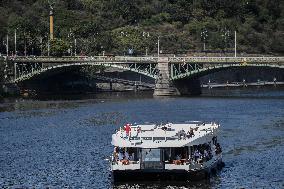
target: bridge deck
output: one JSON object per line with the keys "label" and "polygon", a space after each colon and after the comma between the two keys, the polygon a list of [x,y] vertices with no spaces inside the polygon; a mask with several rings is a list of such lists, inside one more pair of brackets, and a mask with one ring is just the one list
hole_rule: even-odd
{"label": "bridge deck", "polygon": [[168,80],[177,80],[189,77],[197,77],[217,70],[243,66],[270,67],[284,68],[284,57],[205,57],[151,57],[153,56],[145,57],[115,56],[98,56],[54,57],[21,56],[7,57],[1,57],[6,59],[5,60],[9,68],[7,69],[13,74],[5,73],[7,78],[10,74],[12,76],[9,80],[13,82],[20,82],[31,78],[42,73],[57,69],[63,69],[72,66],[96,66],[101,65],[105,67],[111,67],[134,72],[145,75],[154,79],[162,81],[167,83]]}
{"label": "bridge deck", "polygon": [[200,64],[206,63],[215,64],[224,63],[228,63],[232,64],[237,63],[279,63],[284,64],[284,57],[164,57],[160,58],[156,57],[139,57],[119,56],[111,57],[107,56],[77,57],[33,57],[29,56],[25,57],[21,56],[16,57],[9,57],[9,60],[14,62],[21,63],[35,63],[33,62],[42,63],[71,63],[78,62],[76,63],[85,62],[94,62],[103,63],[120,64],[127,63],[125,64],[134,63],[156,63],[162,60],[161,59],[165,60],[170,63],[202,63]]}

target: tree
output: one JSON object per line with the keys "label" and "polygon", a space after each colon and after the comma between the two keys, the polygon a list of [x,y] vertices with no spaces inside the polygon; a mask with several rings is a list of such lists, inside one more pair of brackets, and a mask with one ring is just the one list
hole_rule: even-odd
{"label": "tree", "polygon": [[55,56],[60,56],[67,55],[68,53],[68,49],[69,47],[67,42],[61,39],[55,39],[51,41],[50,46],[50,55]]}
{"label": "tree", "polygon": [[[218,0],[214,1],[202,0],[134,0],[112,0],[108,1],[98,0],[55,0],[54,11],[55,37],[62,40],[67,41],[71,29],[83,50],[89,54],[99,53],[103,51],[107,51],[111,53],[120,53],[131,46],[135,48],[136,52],[144,51],[146,47],[154,50],[156,41],[158,35],[166,33],[170,33],[177,37],[175,41],[171,42],[172,39],[163,44],[163,48],[173,51],[184,51],[184,49],[173,49],[178,48],[195,48],[193,50],[201,50],[200,45],[200,31],[205,28],[208,30],[208,40],[213,48],[223,48],[217,36],[221,36],[222,29],[226,28],[231,31],[237,30],[240,48],[245,51],[252,51],[256,53],[277,52],[282,52],[281,48],[283,41],[283,37],[278,33],[283,33],[284,1],[278,0],[242,0],[238,1],[232,0]],[[46,38],[49,32],[49,8],[47,0],[27,0],[23,1],[15,0],[0,3],[0,39],[4,39],[7,34],[12,35],[15,29],[18,29],[19,41],[19,51],[24,52],[24,40],[27,40],[25,35],[29,34],[30,42],[27,49],[30,55],[33,49],[35,53],[40,53],[39,38]],[[128,28],[130,32],[133,39],[120,38],[116,33],[122,28],[124,30]],[[150,38],[151,42],[147,42],[149,38],[146,39],[140,36],[143,31],[151,32]],[[0,47],[1,53],[5,50],[2,44]],[[190,46],[184,45],[189,41],[185,39],[190,39]],[[256,44],[257,39],[260,39],[261,44]],[[129,28],[138,28],[139,31],[135,31]]]}

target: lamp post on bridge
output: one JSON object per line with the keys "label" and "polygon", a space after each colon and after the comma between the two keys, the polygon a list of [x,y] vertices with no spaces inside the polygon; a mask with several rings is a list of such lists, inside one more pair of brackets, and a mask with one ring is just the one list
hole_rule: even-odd
{"label": "lamp post on bridge", "polygon": [[26,39],[26,32],[24,30],[24,56],[27,56],[27,52]]}
{"label": "lamp post on bridge", "polygon": [[[67,37],[68,37],[69,44],[69,48],[68,51],[70,54],[71,57],[73,54],[73,46],[74,48],[74,56],[78,55],[77,54],[77,38],[76,40],[75,35],[72,31],[70,27],[70,30]],[[73,45],[74,43],[74,47]]]}
{"label": "lamp post on bridge", "polygon": [[6,55],[8,59],[9,56],[9,36],[7,33],[6,40]]}
{"label": "lamp post on bridge", "polygon": [[74,42],[74,49],[75,47],[74,52],[74,56],[77,56],[77,39],[75,37]]}
{"label": "lamp post on bridge", "polygon": [[237,32],[235,30],[235,57],[237,57],[237,49],[236,51],[237,47]]}
{"label": "lamp post on bridge", "polygon": [[206,40],[208,36],[208,32],[205,27],[201,32],[201,38],[203,41],[203,49],[204,53],[206,49]]}
{"label": "lamp post on bridge", "polygon": [[14,48],[15,52],[15,55],[17,55],[17,29],[15,29],[14,36],[14,40],[15,50]]}
{"label": "lamp post on bridge", "polygon": [[[144,30],[142,35],[144,39],[145,37],[145,40],[147,40],[148,43],[147,37],[148,39],[150,37],[150,33],[148,32],[144,32]],[[148,56],[148,44],[147,42],[146,44],[145,55]]]}
{"label": "lamp post on bridge", "polygon": [[227,48],[227,44],[228,40],[230,37],[230,31],[225,28],[226,29],[222,30],[222,35],[221,35],[224,39],[225,46],[224,47],[226,53]]}
{"label": "lamp post on bridge", "polygon": [[48,56],[50,56],[50,38],[48,36],[47,48],[48,52]]}
{"label": "lamp post on bridge", "polygon": [[158,36],[157,49],[158,50],[157,55],[159,58],[160,54],[160,36]]}
{"label": "lamp post on bridge", "polygon": [[[124,38],[128,36],[127,31],[126,32],[122,31],[120,31],[120,37],[124,39]],[[126,45],[123,45],[123,55],[124,57],[127,51],[126,48],[127,48]],[[101,47],[101,49],[102,49],[102,48]]]}
{"label": "lamp post on bridge", "polygon": [[157,48],[157,56],[160,57],[160,55],[162,51],[161,49],[160,51],[161,46],[160,45],[160,39],[166,37],[172,36],[175,34],[170,34],[168,35],[158,35]]}

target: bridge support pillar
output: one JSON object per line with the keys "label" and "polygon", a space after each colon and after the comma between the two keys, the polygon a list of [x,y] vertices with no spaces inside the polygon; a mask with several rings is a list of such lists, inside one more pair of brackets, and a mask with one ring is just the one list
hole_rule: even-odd
{"label": "bridge support pillar", "polygon": [[154,96],[176,96],[180,95],[180,93],[173,83],[170,79],[170,74],[169,61],[167,57],[160,57],[158,60],[158,65],[159,75],[156,81],[155,89],[154,92]]}

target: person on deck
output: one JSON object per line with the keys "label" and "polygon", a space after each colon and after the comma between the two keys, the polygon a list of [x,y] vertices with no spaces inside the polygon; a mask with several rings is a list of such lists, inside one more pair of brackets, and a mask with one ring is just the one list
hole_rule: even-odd
{"label": "person on deck", "polygon": [[200,153],[199,150],[196,149],[194,153],[194,158],[196,163],[200,157]]}
{"label": "person on deck", "polygon": [[129,160],[129,154],[126,150],[124,154],[124,159]]}
{"label": "person on deck", "polygon": [[193,128],[190,128],[190,131],[187,132],[187,137],[190,138],[194,136],[194,133]]}
{"label": "person on deck", "polygon": [[129,137],[130,135],[131,129],[130,124],[126,124],[125,127],[126,136]]}
{"label": "person on deck", "polygon": [[118,155],[118,160],[121,161],[124,159],[124,155],[122,151],[120,151]]}

